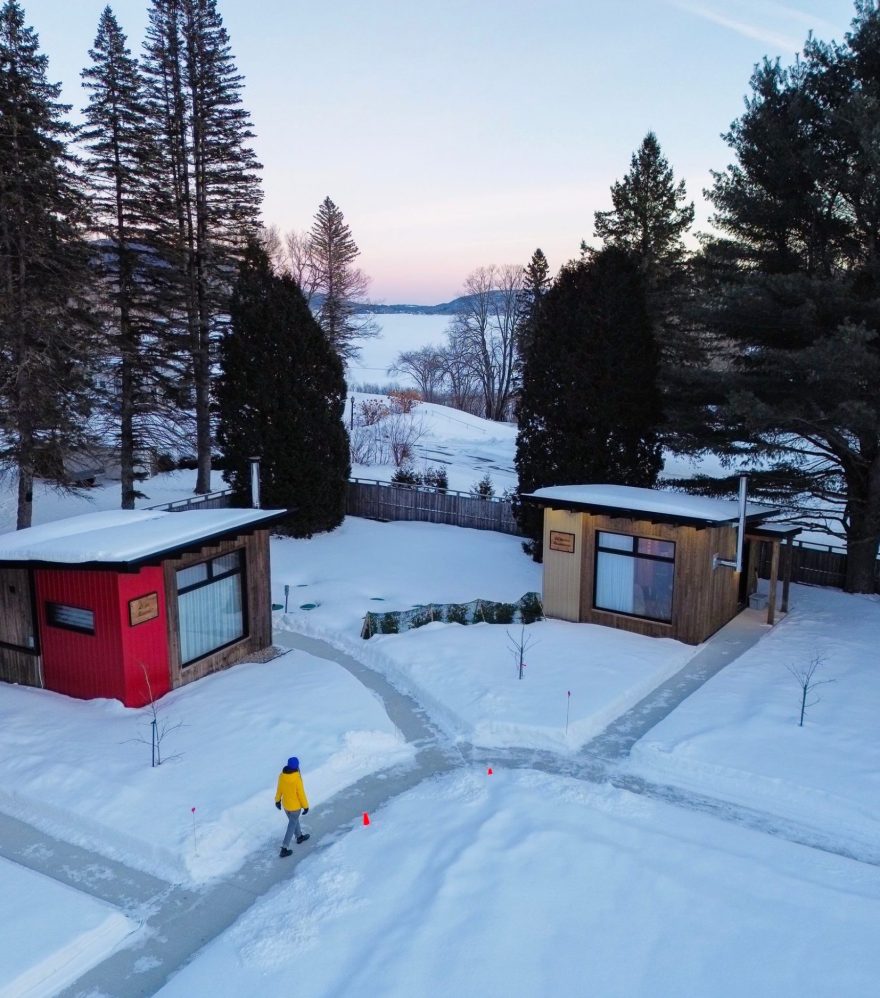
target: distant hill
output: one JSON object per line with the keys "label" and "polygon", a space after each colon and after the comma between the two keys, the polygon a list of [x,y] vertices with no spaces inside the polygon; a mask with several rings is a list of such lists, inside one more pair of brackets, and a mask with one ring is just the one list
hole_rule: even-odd
{"label": "distant hill", "polygon": [[409,314],[432,315],[453,315],[467,306],[475,296],[462,296],[448,302],[435,305],[389,304],[366,304],[359,307],[358,312],[374,314]]}

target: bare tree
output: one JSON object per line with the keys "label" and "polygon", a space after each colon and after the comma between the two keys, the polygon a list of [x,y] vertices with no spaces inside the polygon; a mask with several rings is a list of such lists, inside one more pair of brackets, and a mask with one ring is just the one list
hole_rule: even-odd
{"label": "bare tree", "polygon": [[815,654],[807,664],[801,664],[795,665],[789,664],[785,667],[797,681],[801,691],[801,701],[799,726],[803,726],[806,709],[821,701],[817,695],[811,700],[807,699],[816,687],[835,682],[835,679],[816,680],[814,677],[816,672],[824,663],[824,657]]}
{"label": "bare tree", "polygon": [[482,397],[479,384],[471,366],[468,345],[463,335],[452,327],[447,329],[447,344],[440,351],[442,370],[442,384],[447,403],[453,407],[476,415],[482,411]]}
{"label": "bare tree", "polygon": [[506,417],[513,395],[517,353],[517,334],[522,306],[523,268],[518,265],[498,266],[476,268],[466,279],[463,288],[463,305],[450,324],[450,334],[463,349],[467,367],[480,386],[483,402],[483,413],[487,419],[500,420]]}
{"label": "bare tree", "polygon": [[431,402],[436,401],[438,393],[442,386],[444,378],[444,361],[440,349],[430,346],[426,346],[420,349],[401,352],[387,372],[390,376],[405,374],[411,376],[415,382],[424,401]]}
{"label": "bare tree", "polygon": [[530,635],[526,636],[525,627],[523,624],[518,638],[514,637],[508,630],[507,632],[508,642],[513,652],[517,668],[518,677],[521,681],[524,676],[524,669],[526,666],[524,659],[525,653],[534,643],[534,638]]}
{"label": "bare tree", "polygon": [[312,254],[310,235],[306,232],[291,230],[284,238],[286,254],[285,259],[287,270],[297,283],[306,299],[310,303],[315,293],[317,285],[317,276],[315,264]]}

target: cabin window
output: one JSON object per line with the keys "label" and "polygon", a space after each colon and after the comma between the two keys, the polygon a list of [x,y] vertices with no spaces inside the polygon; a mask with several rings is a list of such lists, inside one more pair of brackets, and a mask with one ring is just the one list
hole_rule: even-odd
{"label": "cabin window", "polygon": [[596,555],[594,601],[595,608],[671,623],[672,615],[675,545],[672,541],[599,531],[596,536]]}
{"label": "cabin window", "polygon": [[52,602],[46,602],[46,617],[48,624],[54,627],[75,631],[86,634],[95,635],[94,611],[88,609]]}
{"label": "cabin window", "polygon": [[178,608],[181,663],[186,665],[242,638],[247,634],[243,600],[243,559],[241,550],[181,569],[177,572]]}

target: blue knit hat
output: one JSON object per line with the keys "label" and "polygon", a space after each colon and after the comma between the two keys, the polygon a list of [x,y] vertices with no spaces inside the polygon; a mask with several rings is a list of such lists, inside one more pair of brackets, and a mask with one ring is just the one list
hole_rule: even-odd
{"label": "blue knit hat", "polygon": [[299,761],[297,757],[290,757],[287,762],[287,767],[294,770],[299,770]]}

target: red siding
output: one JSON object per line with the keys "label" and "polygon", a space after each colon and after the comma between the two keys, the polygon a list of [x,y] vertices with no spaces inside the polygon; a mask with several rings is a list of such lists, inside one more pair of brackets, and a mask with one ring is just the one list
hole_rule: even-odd
{"label": "red siding", "polygon": [[[99,697],[118,698],[124,702],[125,690],[116,575],[109,571],[51,570],[35,571],[35,579],[43,658],[44,683],[47,689],[84,699]],[[90,635],[48,625],[46,617],[46,602],[55,602],[94,611],[95,633]]]}
{"label": "red siding", "polygon": [[[43,656],[44,682],[47,689],[79,698],[117,698],[127,707],[139,707],[149,702],[150,694],[144,674],[146,668],[153,697],[157,699],[170,689],[164,574],[160,567],[148,567],[135,574],[78,570],[37,570],[35,577]],[[46,602],[54,602],[91,610],[94,614],[95,633],[91,635],[49,625],[46,614]],[[159,613],[155,619],[131,627],[129,612],[129,600],[157,592]]]}
{"label": "red siding", "polygon": [[[168,647],[167,620],[163,569],[159,567],[148,567],[135,574],[122,574],[117,575],[119,598],[119,623],[122,639],[125,693],[123,700],[126,706],[142,706],[150,701],[150,691],[156,700],[171,689]],[[159,615],[152,620],[131,626],[128,601],[157,592]],[[145,668],[149,677],[149,689],[144,674]]]}

